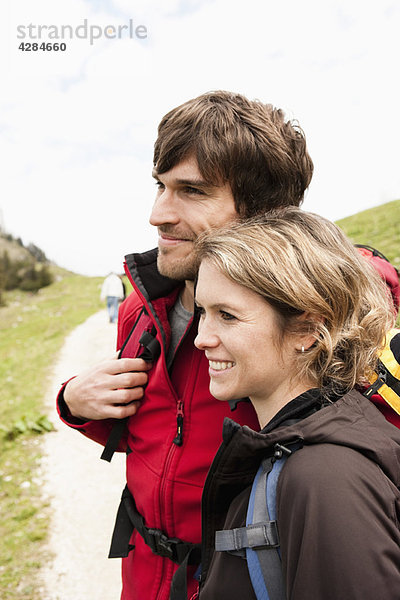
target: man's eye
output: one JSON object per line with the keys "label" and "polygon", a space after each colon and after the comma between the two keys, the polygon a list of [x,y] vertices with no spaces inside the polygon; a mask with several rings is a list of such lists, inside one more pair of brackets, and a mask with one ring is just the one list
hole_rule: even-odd
{"label": "man's eye", "polygon": [[237,318],[228,312],[221,310],[220,313],[222,319],[226,321],[231,321]]}
{"label": "man's eye", "polygon": [[165,187],[163,183],[161,181],[157,180],[156,179],[155,184],[158,189],[159,190],[163,190]]}
{"label": "man's eye", "polygon": [[202,195],[203,194],[202,190],[192,187],[188,186],[184,188],[185,193],[190,194]]}

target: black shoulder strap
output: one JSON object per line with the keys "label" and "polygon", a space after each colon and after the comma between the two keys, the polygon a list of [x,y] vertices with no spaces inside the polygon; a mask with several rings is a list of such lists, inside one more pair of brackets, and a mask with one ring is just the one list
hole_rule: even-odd
{"label": "black shoulder strap", "polygon": [[[177,590],[186,589],[186,570],[188,565],[198,565],[200,562],[200,544],[194,544],[190,542],[183,541],[178,538],[169,538],[161,530],[147,527],[143,517],[138,511],[134,499],[127,486],[126,486],[123,491],[114,529],[109,555],[109,558],[127,557],[132,547],[129,543],[132,534],[135,529],[152,551],[159,556],[168,558],[175,563],[182,566],[174,580],[174,585],[177,586]],[[183,597],[187,600],[187,594]]]}
{"label": "black shoulder strap", "polygon": [[[116,420],[113,426],[103,451],[100,458],[109,462],[111,462],[114,453],[117,449],[127,424],[128,418]],[[139,342],[143,348],[143,352],[138,356],[147,362],[155,362],[160,354],[160,344],[156,337],[156,327],[153,325],[151,332],[144,331],[139,341]]]}

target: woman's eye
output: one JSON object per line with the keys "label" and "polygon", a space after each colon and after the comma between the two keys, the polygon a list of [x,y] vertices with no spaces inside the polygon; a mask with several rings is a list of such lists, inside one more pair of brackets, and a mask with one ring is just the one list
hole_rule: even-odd
{"label": "woman's eye", "polygon": [[235,317],[231,314],[229,312],[223,311],[221,309],[220,314],[222,319],[226,321],[231,321],[235,319],[237,317]]}
{"label": "woman's eye", "polygon": [[205,312],[205,309],[202,307],[196,304],[195,306],[197,314],[200,316],[204,316]]}

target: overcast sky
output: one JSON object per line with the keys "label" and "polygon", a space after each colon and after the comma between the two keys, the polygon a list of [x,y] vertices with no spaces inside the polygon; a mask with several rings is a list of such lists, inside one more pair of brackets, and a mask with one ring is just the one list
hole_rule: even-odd
{"label": "overcast sky", "polygon": [[[153,145],[159,120],[171,108],[206,91],[216,89],[228,89],[282,107],[290,118],[298,119],[305,132],[316,170],[304,206],[334,220],[400,197],[399,48],[400,2],[395,0],[248,0],[236,3],[230,0],[1,0],[1,65],[3,73],[0,92],[0,150],[2,167],[0,209],[6,229],[27,243],[34,242],[55,262],[74,271],[90,275],[105,275],[111,270],[122,271],[123,256],[129,252],[145,250],[156,245],[156,234],[147,222],[156,189],[151,177]],[[20,43],[65,42],[66,51],[21,51]],[[65,39],[56,39],[63,27]]]}

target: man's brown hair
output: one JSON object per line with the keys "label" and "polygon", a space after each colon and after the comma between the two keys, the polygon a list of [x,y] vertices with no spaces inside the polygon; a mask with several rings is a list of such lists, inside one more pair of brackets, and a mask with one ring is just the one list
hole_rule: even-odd
{"label": "man's brown hair", "polygon": [[217,91],[204,94],[181,105],[166,114],[159,125],[154,151],[154,164],[156,172],[160,174],[167,172],[184,159],[192,155],[196,158],[201,175],[210,183],[217,184],[229,183],[234,197],[236,209],[241,218],[251,217],[273,208],[290,205],[300,205],[313,173],[313,163],[307,151],[304,134],[297,123],[285,120],[283,111],[257,100],[252,101],[241,95],[225,91]]}

